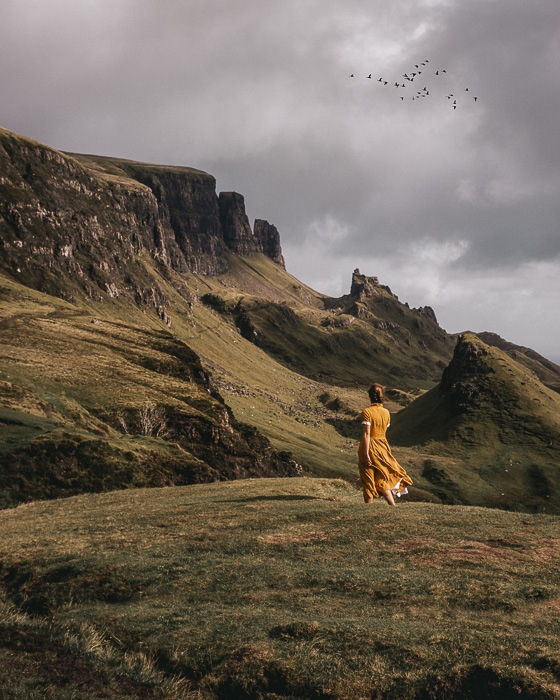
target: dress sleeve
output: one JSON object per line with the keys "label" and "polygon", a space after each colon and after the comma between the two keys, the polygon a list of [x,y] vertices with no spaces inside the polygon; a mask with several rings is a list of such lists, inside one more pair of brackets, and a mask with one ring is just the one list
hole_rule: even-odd
{"label": "dress sleeve", "polygon": [[361,415],[361,419],[362,425],[371,425],[370,417],[368,413],[367,409],[364,409]]}

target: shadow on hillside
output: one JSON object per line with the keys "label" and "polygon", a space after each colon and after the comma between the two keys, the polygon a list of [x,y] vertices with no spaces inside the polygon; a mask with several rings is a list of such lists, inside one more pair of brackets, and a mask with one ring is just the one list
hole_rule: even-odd
{"label": "shadow on hillside", "polygon": [[328,418],[324,421],[333,426],[338,433],[343,437],[359,441],[361,439],[362,429],[361,422],[354,418],[349,419],[341,418]]}

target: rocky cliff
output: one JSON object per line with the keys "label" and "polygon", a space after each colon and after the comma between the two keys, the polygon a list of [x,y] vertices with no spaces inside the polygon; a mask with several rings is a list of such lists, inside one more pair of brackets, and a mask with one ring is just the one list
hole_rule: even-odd
{"label": "rocky cliff", "polygon": [[[170,326],[173,313],[186,320],[192,338],[192,308],[197,298],[192,273],[213,277],[225,272],[242,255],[260,254],[261,262],[280,270],[261,254],[281,260],[280,240],[271,234],[253,234],[246,218],[243,196],[229,193],[219,198],[213,176],[195,169],[149,165],[112,158],[62,153],[0,128],[0,493],[0,507],[28,500],[135,486],[167,485],[253,476],[288,476],[301,472],[287,452],[274,450],[266,437],[252,426],[239,422],[202,369],[199,356],[183,341],[162,328],[160,319]],[[159,317],[143,311],[154,308]]]}
{"label": "rocky cliff", "polygon": [[257,234],[252,233],[245,210],[243,197],[235,192],[217,195],[215,177],[195,169],[143,164],[120,159],[62,153],[0,128],[0,268],[36,289],[71,300],[77,295],[101,301],[106,294],[112,297],[125,296],[139,305],[148,305],[164,310],[167,300],[161,288],[153,283],[141,262],[142,257],[172,271],[216,275],[227,271],[230,254],[248,255],[263,253],[283,266],[279,238],[275,228],[259,220]]}

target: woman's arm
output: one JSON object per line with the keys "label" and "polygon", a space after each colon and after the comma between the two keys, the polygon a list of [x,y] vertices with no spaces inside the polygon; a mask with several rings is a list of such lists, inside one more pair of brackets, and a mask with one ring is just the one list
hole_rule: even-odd
{"label": "woman's arm", "polygon": [[362,464],[366,465],[370,464],[369,454],[370,434],[370,430],[371,426],[367,423],[362,423],[363,432],[362,433],[362,437],[359,445],[358,452],[359,459]]}

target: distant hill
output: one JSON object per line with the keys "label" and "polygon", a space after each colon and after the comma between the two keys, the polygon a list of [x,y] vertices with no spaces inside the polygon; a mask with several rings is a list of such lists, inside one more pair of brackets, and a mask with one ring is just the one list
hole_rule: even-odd
{"label": "distant hill", "polygon": [[374,277],[367,277],[354,270],[350,294],[337,299],[322,296],[308,305],[299,300],[295,303],[289,299],[278,300],[246,293],[238,288],[209,293],[202,296],[201,301],[233,322],[244,337],[290,368],[311,378],[343,384],[370,384],[375,381],[385,382],[402,390],[412,390],[419,387],[427,388],[437,381],[451,354],[455,341],[438,325],[434,312],[429,308],[411,309]]}
{"label": "distant hill", "polygon": [[[473,334],[465,334],[459,337],[453,358],[438,385],[414,401],[395,416],[391,428],[391,438],[397,445],[416,446],[446,459],[445,464],[427,460],[423,476],[455,500],[511,508],[527,507],[548,512],[560,512],[560,395],[543,384],[534,372],[496,347],[487,345]],[[463,473],[466,466],[470,474]]]}

